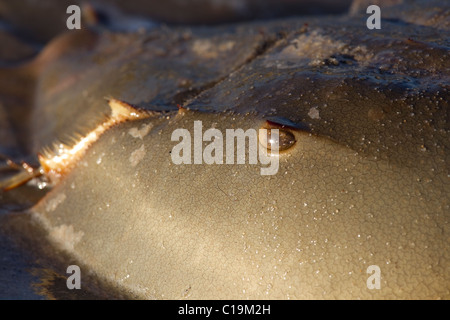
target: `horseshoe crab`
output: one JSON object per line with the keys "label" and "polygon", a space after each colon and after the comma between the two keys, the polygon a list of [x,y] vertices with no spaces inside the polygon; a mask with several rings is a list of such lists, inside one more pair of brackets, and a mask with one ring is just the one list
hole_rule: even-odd
{"label": "horseshoe crab", "polygon": [[[54,56],[51,60],[40,57],[20,72],[36,71],[30,130],[35,135],[27,150],[37,153],[65,133],[75,137],[61,148],[41,154],[40,161],[47,177],[56,184],[28,213],[46,229],[50,240],[64,249],[85,267],[134,297],[163,299],[310,298],[449,298],[449,184],[448,71],[448,29],[444,24],[406,25],[399,21],[383,21],[383,29],[369,34],[362,18],[345,16],[327,19],[304,18],[207,29],[158,29],[141,34],[124,35],[112,32],[68,34],[49,45],[46,52]],[[190,130],[195,120],[224,132],[228,128],[257,129],[272,125],[285,131],[290,143],[279,157],[279,173],[262,177],[258,167],[249,164],[213,165],[176,165],[171,161],[172,133],[179,128]],[[96,135],[76,158],[58,172],[57,180],[50,174],[56,165],[50,161],[69,152],[94,131]],[[113,97],[112,104],[124,105],[132,113],[146,115],[127,121],[115,121],[117,113],[111,112],[103,96]],[[366,269],[374,264],[381,269],[381,289],[369,290]],[[86,44],[82,49],[71,49],[74,41]]]}

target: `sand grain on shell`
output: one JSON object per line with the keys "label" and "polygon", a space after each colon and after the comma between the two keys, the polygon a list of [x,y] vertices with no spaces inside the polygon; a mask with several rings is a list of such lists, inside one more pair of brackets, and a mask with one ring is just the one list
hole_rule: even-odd
{"label": "sand grain on shell", "polygon": [[64,224],[53,228],[50,232],[50,236],[59,244],[66,250],[73,251],[74,247],[77,243],[81,241],[82,237],[84,236],[84,232],[80,231],[76,233],[72,225],[66,225]]}
{"label": "sand grain on shell", "polygon": [[314,107],[309,110],[308,115],[311,119],[320,119],[320,117],[319,110],[315,107]]}
{"label": "sand grain on shell", "polygon": [[132,152],[129,159],[132,166],[134,167],[144,158],[145,154],[146,153],[144,144],[142,144],[142,146],[138,149]]}
{"label": "sand grain on shell", "polygon": [[128,133],[133,137],[136,138],[142,139],[149,133],[153,126],[153,124],[143,124],[140,129],[136,128],[136,127],[129,129]]}
{"label": "sand grain on shell", "polygon": [[47,212],[51,212],[55,210],[59,204],[63,202],[66,198],[66,197],[64,193],[59,193],[61,194],[58,194],[52,199],[48,201],[45,208]]}

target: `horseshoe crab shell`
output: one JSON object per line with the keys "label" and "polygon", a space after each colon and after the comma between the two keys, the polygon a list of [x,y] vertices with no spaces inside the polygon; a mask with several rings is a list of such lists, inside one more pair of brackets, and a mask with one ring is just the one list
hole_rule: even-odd
{"label": "horseshoe crab shell", "polygon": [[[44,198],[28,212],[46,228],[50,240],[62,247],[87,268],[124,291],[142,298],[172,299],[289,298],[448,298],[450,294],[448,234],[450,189],[447,163],[449,159],[448,102],[448,37],[436,37],[438,27],[403,24],[385,20],[382,31],[369,35],[361,26],[361,19],[345,17],[326,20],[312,19],[274,22],[264,27],[256,23],[224,33],[222,28],[203,31],[156,30],[147,35],[122,36],[114,33],[100,34],[96,48],[84,52],[73,65],[65,54],[46,65],[37,75],[34,111],[41,119],[32,124],[39,135],[32,148],[38,149],[63,132],[72,132],[83,123],[91,130],[99,123],[93,115],[103,116],[109,110],[102,96],[109,95],[148,110],[168,111],[148,118],[120,123],[105,131]],[[297,142],[279,156],[279,173],[273,176],[261,176],[258,165],[175,165],[169,156],[174,145],[170,135],[177,128],[192,129],[193,121],[202,121],[204,127],[224,131],[229,128],[260,129],[270,117],[285,127]],[[379,266],[382,276],[380,290],[369,290],[366,269],[373,265]],[[175,111],[176,102],[183,104],[183,111]],[[121,49],[117,55],[105,54]],[[55,125],[42,131],[48,123]],[[438,29],[446,35],[449,29]],[[167,36],[163,41],[159,31]]]}

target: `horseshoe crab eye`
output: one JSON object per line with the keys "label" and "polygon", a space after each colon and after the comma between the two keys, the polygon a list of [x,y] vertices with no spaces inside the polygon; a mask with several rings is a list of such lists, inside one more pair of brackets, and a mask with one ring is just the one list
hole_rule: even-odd
{"label": "horseshoe crab eye", "polygon": [[[294,135],[289,131],[285,129],[277,128],[261,128],[267,130],[259,130],[259,140],[262,146],[269,150],[275,149],[278,145],[278,151],[282,151],[286,150],[290,148],[295,144],[296,140]],[[272,130],[277,129],[279,138],[277,140],[274,133],[272,138]]]}

